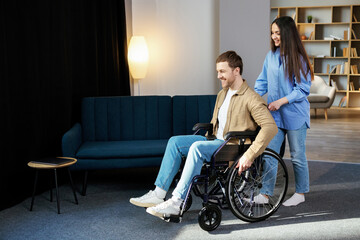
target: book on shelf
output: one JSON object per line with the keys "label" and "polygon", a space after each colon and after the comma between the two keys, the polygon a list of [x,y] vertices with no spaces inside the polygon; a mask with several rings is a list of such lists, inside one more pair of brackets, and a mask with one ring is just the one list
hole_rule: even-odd
{"label": "book on shelf", "polygon": [[348,57],[349,55],[349,48],[343,48],[343,57]]}
{"label": "book on shelf", "polygon": [[332,65],[330,69],[331,69],[329,72],[329,74],[335,73],[336,71],[336,69],[337,65]]}
{"label": "book on shelf", "polygon": [[314,32],[312,31],[309,36],[308,40],[314,40]]}
{"label": "book on shelf", "polygon": [[336,81],[335,81],[332,79],[330,79],[331,85],[335,87],[335,88],[337,92],[339,90],[337,85]]}
{"label": "book on shelf", "polygon": [[351,29],[352,34],[354,39],[357,39],[356,35],[353,29]]}
{"label": "book on shelf", "polygon": [[352,82],[350,82],[350,91],[355,91],[354,83]]}
{"label": "book on shelf", "polygon": [[339,74],[344,74],[344,63],[340,65],[340,70]]}
{"label": "book on shelf", "polygon": [[337,47],[333,47],[333,57],[336,57],[337,55]]}
{"label": "book on shelf", "polygon": [[355,14],[353,14],[354,22],[358,22],[357,18],[356,18]]}
{"label": "book on shelf", "polygon": [[357,50],[356,48],[351,48],[350,51],[350,57],[358,57]]}
{"label": "book on shelf", "polygon": [[341,64],[337,64],[336,66],[336,70],[335,74],[340,74],[341,66]]}
{"label": "book on shelf", "polygon": [[344,30],[344,38],[343,36],[344,40],[348,40],[348,30]]}
{"label": "book on shelf", "polygon": [[338,36],[334,35],[331,35],[329,36],[335,40],[344,40],[344,39]]}
{"label": "book on shelf", "polygon": [[358,74],[358,69],[357,65],[351,65],[350,68],[351,71],[349,72],[352,74]]}
{"label": "book on shelf", "polygon": [[332,37],[324,37],[324,40],[336,40]]}
{"label": "book on shelf", "polygon": [[347,105],[346,104],[347,98],[345,95],[344,97],[342,97],[340,101],[338,106],[341,107],[345,106],[344,107]]}
{"label": "book on shelf", "polygon": [[350,72],[350,67],[349,62],[345,62],[344,65],[344,74],[349,74]]}

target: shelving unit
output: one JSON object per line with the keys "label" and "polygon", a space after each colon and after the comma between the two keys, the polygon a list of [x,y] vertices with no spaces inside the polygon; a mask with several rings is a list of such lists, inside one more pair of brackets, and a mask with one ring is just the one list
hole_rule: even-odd
{"label": "shelving unit", "polygon": [[[300,36],[304,36],[307,38],[302,41],[309,57],[314,70],[314,74],[322,77],[330,85],[336,84],[337,88],[335,100],[333,104],[333,108],[346,109],[356,109],[360,110],[360,5],[344,5],[342,6],[327,6],[295,7],[285,7],[271,8],[270,16],[271,21],[280,16],[288,16],[293,17],[296,23]],[[335,65],[343,66],[344,71],[338,72],[330,72]],[[355,65],[359,74],[352,72],[351,65]],[[339,106],[340,101],[345,97],[347,103]],[[352,50],[350,49],[355,49],[357,53],[357,57],[350,54]],[[349,63],[349,72],[346,71],[345,63]],[[309,23],[307,19],[310,14],[313,20]],[[348,49],[348,54],[344,53],[344,49]],[[335,35],[336,39],[331,38]]]}

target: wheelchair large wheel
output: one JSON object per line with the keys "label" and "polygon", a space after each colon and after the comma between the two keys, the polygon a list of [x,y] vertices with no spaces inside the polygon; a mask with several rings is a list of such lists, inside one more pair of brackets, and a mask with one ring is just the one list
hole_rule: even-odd
{"label": "wheelchair large wheel", "polygon": [[[284,162],[278,154],[270,149],[266,149],[263,154],[256,158],[254,162],[250,168],[239,175],[236,167],[237,163],[233,165],[228,176],[226,189],[226,193],[231,210],[235,216],[244,221],[251,222],[255,222],[263,220],[272,215],[279,207],[283,201],[286,194],[288,183],[288,174],[286,166]],[[256,196],[260,193],[262,188],[273,189],[272,194],[268,194],[269,198],[268,202],[258,202]]]}
{"label": "wheelchair large wheel", "polygon": [[199,211],[198,221],[201,228],[206,231],[212,231],[216,229],[220,224],[221,223],[222,213],[220,209],[215,205],[209,204],[201,209],[200,213]]}

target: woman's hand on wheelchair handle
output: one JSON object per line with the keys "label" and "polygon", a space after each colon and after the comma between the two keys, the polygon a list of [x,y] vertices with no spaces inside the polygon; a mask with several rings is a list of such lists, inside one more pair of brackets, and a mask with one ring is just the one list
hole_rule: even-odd
{"label": "woman's hand on wheelchair handle", "polygon": [[236,168],[240,169],[238,171],[239,176],[243,171],[244,171],[248,169],[252,164],[252,161],[250,161],[243,155],[238,162]]}

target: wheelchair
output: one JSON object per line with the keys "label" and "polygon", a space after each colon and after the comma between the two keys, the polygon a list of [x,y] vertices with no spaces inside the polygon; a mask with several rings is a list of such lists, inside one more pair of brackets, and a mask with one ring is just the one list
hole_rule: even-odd
{"label": "wheelchair", "polygon": [[[250,168],[243,172],[239,175],[236,166],[240,158],[250,145],[246,143],[246,139],[253,141],[256,137],[258,131],[247,131],[243,132],[227,132],[224,143],[218,148],[212,156],[211,161],[204,164],[201,174],[193,178],[181,208],[180,215],[164,216],[164,220],[170,222],[181,222],[184,213],[191,207],[192,201],[191,190],[196,196],[201,197],[203,206],[198,215],[198,223],[203,230],[209,231],[213,231],[220,225],[222,216],[221,209],[225,209],[229,208],[236,217],[247,222],[258,222],[266,219],[276,212],[281,205],[287,192],[288,182],[288,174],[286,166],[281,157],[274,151],[270,149],[266,149],[260,156],[256,158]],[[254,201],[254,197],[260,194],[260,190],[267,184],[272,184],[274,189],[272,195],[270,195],[268,203],[258,203]],[[194,135],[204,130],[208,132],[208,139],[216,139],[212,134],[212,124],[206,123],[198,123],[193,127]],[[236,140],[237,144],[231,144]]]}

